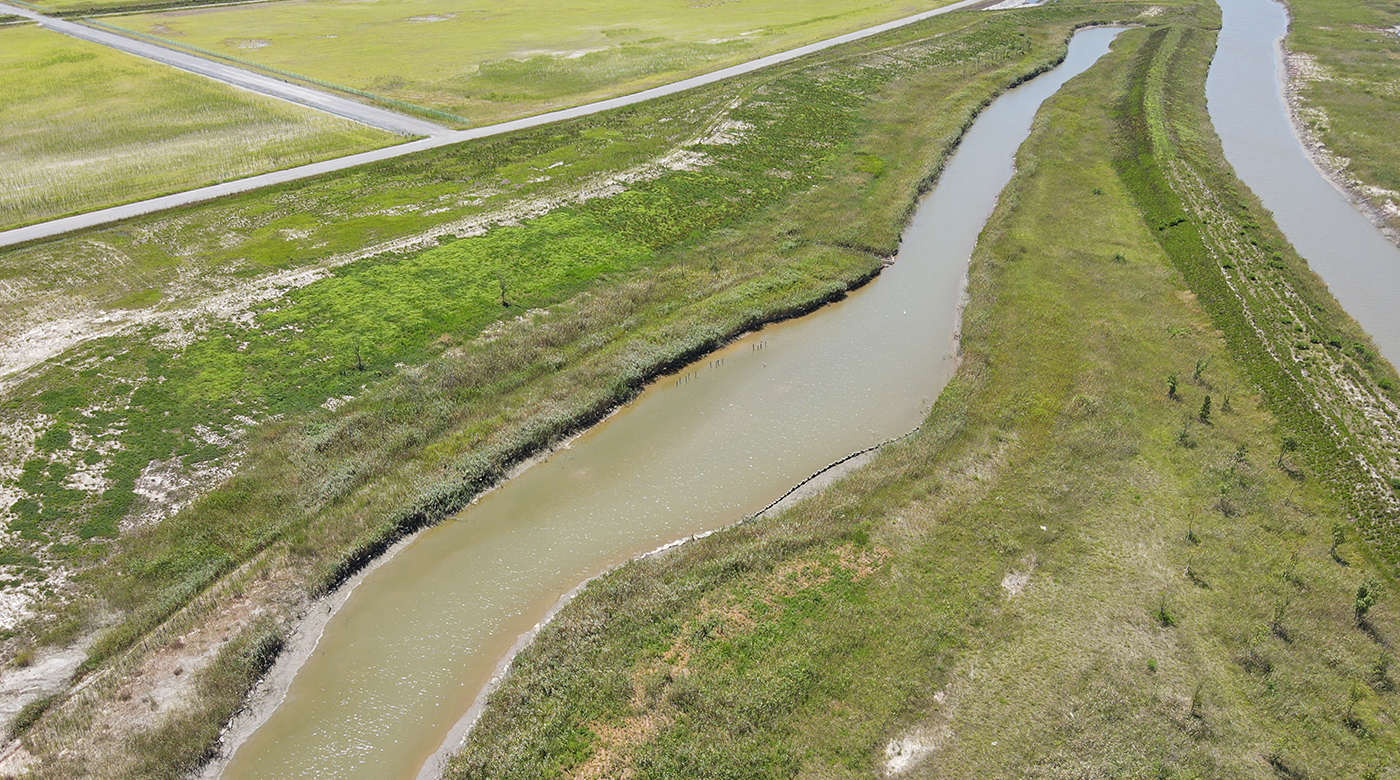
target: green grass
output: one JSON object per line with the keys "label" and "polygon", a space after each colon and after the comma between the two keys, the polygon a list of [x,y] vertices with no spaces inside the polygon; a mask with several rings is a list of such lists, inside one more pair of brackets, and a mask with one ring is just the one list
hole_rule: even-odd
{"label": "green grass", "polygon": [[[550,215],[422,251],[372,257],[340,267],[332,276],[251,309],[251,320],[203,322],[193,341],[172,346],[156,330],[92,344],[70,353],[13,395],[5,413],[16,420],[44,414],[52,433],[28,470],[36,504],[30,549],[46,555],[84,533],[98,562],[139,469],[175,454],[190,463],[227,457],[196,425],[220,431],[240,414],[281,419],[250,432],[238,475],[179,516],[119,540],[117,555],[82,572],[69,611],[50,607],[36,627],[83,626],[85,607],[116,611],[123,621],[94,645],[84,671],[111,668],[77,699],[45,715],[25,737],[32,752],[82,756],[103,705],[145,653],[220,605],[228,574],[250,559],[288,585],[269,606],[279,611],[339,581],[402,534],[449,515],[518,460],[603,414],[650,379],[765,321],[805,312],[869,278],[893,249],[911,205],[975,113],[992,95],[1056,60],[1071,25],[1142,8],[1130,5],[952,17],[681,98],[153,218],[72,241],[104,243],[143,258],[149,273],[250,251],[220,238],[226,229],[268,232],[266,264],[245,273],[303,266],[335,250],[432,222],[422,211],[356,220],[355,210],[419,203],[464,184],[523,180],[561,160],[584,166],[644,159],[724,118],[751,125],[738,144],[701,146],[712,164],[634,184],[623,194],[555,210]],[[84,447],[108,435],[124,448],[107,450],[110,492],[78,498],[67,492],[64,469],[89,459]],[[11,252],[13,266],[39,268],[61,245]],[[222,723],[231,708],[213,695],[201,703],[200,723]],[[72,288],[95,297],[114,294],[79,276]],[[357,398],[333,412],[315,406],[339,394]],[[279,229],[303,230],[293,245],[273,238]],[[194,256],[204,244],[216,250],[188,262],[166,246]],[[59,761],[45,770],[60,777],[75,766]]]}
{"label": "green grass", "polygon": [[1386,413],[1398,400],[1395,369],[1379,356],[1372,342],[1331,296],[1274,225],[1253,195],[1227,172],[1215,136],[1201,131],[1208,120],[1203,103],[1182,86],[1197,79],[1173,77],[1172,71],[1185,69],[1170,59],[1178,41],[1153,39],[1166,52],[1144,62],[1143,72],[1119,110],[1126,134],[1114,162],[1158,239],[1221,330],[1227,334],[1232,352],[1289,432],[1277,462],[1302,479],[1308,471],[1292,461],[1298,456],[1345,501],[1353,520],[1381,554],[1393,563],[1400,561],[1400,535],[1395,534],[1394,461],[1386,443],[1394,438]]}
{"label": "green grass", "polygon": [[0,130],[0,229],[173,192],[225,180],[383,146],[400,141],[397,136],[317,112],[234,89],[182,71],[35,27],[0,28],[0,88],[5,92],[5,120]]}
{"label": "green grass", "polygon": [[1381,209],[1390,204],[1387,222],[1392,231],[1400,230],[1400,144],[1395,129],[1400,123],[1400,3],[1351,0],[1290,0],[1288,6],[1293,20],[1287,41],[1289,50],[1313,57],[1323,80],[1305,79],[1301,90],[1303,120],[1330,152],[1346,160],[1348,173],[1365,185],[1388,191],[1371,197]]}
{"label": "green grass", "polygon": [[[1393,586],[1368,628],[1354,624],[1353,594],[1376,567],[1353,541],[1334,559],[1329,527],[1348,512],[1348,485],[1290,476],[1279,458],[1279,439],[1292,430],[1251,381],[1255,367],[1234,360],[1236,334],[1196,300],[1178,268],[1205,259],[1180,256],[1140,205],[1145,181],[1115,159],[1138,146],[1137,127],[1166,120],[1140,90],[1154,68],[1178,101],[1175,130],[1209,136],[1200,105],[1216,19],[1212,8],[1196,24],[1124,33],[1113,55],[1067,86],[1044,110],[974,257],[961,367],[918,436],[891,446],[867,467],[791,511],[716,534],[597,579],[520,655],[447,777],[867,777],[881,772],[896,739],[929,746],[911,777],[1367,777],[1393,772],[1399,707],[1386,644],[1400,627]],[[1185,447],[1179,433],[1208,394],[1232,399],[1205,423],[1191,422]],[[1169,374],[1183,376],[1176,401],[1165,392]],[[1236,189],[1216,149],[1209,162]]]}
{"label": "green grass", "polygon": [[295,0],[278,3],[144,14],[103,20],[136,31],[461,116],[478,126],[638,90],[946,4],[940,0],[754,0],[741,3],[692,3],[685,0],[624,0],[564,5],[546,0],[512,0],[508,3],[473,0],[412,0],[408,2],[351,3]]}

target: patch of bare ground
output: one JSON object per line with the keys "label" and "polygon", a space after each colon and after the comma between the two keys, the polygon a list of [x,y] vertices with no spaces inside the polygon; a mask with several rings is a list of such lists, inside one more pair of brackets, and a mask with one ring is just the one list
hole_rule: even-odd
{"label": "patch of bare ground", "polygon": [[[1305,94],[1310,84],[1337,80],[1335,76],[1323,66],[1310,54],[1288,50],[1284,43],[1285,75],[1284,92],[1294,129],[1305,151],[1316,166],[1347,199],[1381,229],[1392,242],[1400,244],[1400,192],[1366,184],[1351,170],[1351,160],[1335,153],[1322,142],[1322,135],[1329,126],[1329,119],[1325,110],[1309,101]],[[1354,84],[1358,87],[1370,87],[1363,84]]]}
{"label": "patch of bare ground", "polygon": [[36,777],[118,778],[132,776],[142,756],[121,748],[133,734],[149,731],[193,707],[201,675],[208,674],[220,651],[242,632],[260,620],[286,621],[300,602],[304,589],[296,568],[286,562],[260,558],[248,564],[203,595],[108,666],[91,675],[67,692],[45,719],[9,749],[45,756],[44,762],[33,767]]}
{"label": "patch of bare ground", "polygon": [[902,775],[916,768],[949,742],[955,736],[946,721],[954,713],[946,691],[941,691],[934,696],[938,702],[946,707],[945,714],[934,722],[911,729],[888,742],[884,750],[885,761],[883,765],[884,775],[890,777]]}

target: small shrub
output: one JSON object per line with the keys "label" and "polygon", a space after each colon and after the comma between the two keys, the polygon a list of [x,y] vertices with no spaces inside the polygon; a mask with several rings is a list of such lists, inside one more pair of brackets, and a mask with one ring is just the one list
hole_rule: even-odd
{"label": "small shrub", "polygon": [[1195,441],[1190,434],[1190,426],[1193,419],[1188,416],[1183,420],[1183,424],[1177,435],[1176,440],[1178,445],[1188,449],[1194,449],[1197,445]]}
{"label": "small shrub", "polygon": [[1193,373],[1192,381],[1200,386],[1205,384],[1203,375],[1210,364],[1211,358],[1197,359]]}
{"label": "small shrub", "polygon": [[1342,565],[1349,565],[1347,561],[1340,555],[1339,547],[1346,542],[1346,525],[1340,522],[1335,522],[1332,526],[1332,542],[1329,552],[1330,557],[1336,562]]}
{"label": "small shrub", "polygon": [[1164,597],[1160,602],[1158,607],[1153,614],[1160,625],[1165,628],[1177,625],[1177,619],[1170,611],[1167,606]]}
{"label": "small shrub", "polygon": [[1394,689],[1394,683],[1389,675],[1393,657],[1389,651],[1383,651],[1372,666],[1371,671],[1371,684],[1377,691],[1386,692]]}
{"label": "small shrub", "polygon": [[1287,611],[1291,603],[1291,598],[1284,598],[1275,606],[1270,623],[1270,630],[1273,635],[1287,642],[1291,642],[1291,636],[1283,624],[1286,617]]}
{"label": "small shrub", "polygon": [[1380,583],[1374,579],[1368,579],[1359,586],[1354,601],[1354,609],[1357,626],[1364,625],[1369,611],[1378,601],[1380,594]]}

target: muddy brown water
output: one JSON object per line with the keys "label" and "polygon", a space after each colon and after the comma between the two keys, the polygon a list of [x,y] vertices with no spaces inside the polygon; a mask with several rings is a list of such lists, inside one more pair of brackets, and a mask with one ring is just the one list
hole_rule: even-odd
{"label": "muddy brown water", "polygon": [[224,780],[272,779],[405,780],[434,772],[443,750],[454,748],[464,717],[514,644],[577,584],[660,545],[735,522],[758,510],[828,463],[917,427],[954,370],[959,307],[966,270],[976,239],[1013,170],[1014,156],[1042,102],[1105,53],[1118,30],[1099,28],[1076,33],[1065,64],[1002,96],[984,111],[951,160],[937,188],[922,201],[893,264],[868,286],[807,317],[766,328],[659,382],[613,416],[441,525],[420,534],[360,582],[327,624],[310,656],[297,668],[284,697],[221,769]]}
{"label": "muddy brown water", "polygon": [[1227,158],[1238,175],[1273,213],[1276,223],[1344,307],[1372,337],[1382,353],[1393,363],[1400,362],[1400,250],[1366,217],[1354,208],[1311,161],[1296,134],[1283,92],[1285,78],[1280,43],[1290,24],[1285,8],[1272,0],[1218,0],[1223,12],[1222,28],[1207,82],[1208,109]]}

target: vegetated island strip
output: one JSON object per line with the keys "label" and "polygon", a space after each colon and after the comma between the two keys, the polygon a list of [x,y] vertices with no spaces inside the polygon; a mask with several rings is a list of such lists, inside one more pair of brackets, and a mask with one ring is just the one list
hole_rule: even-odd
{"label": "vegetated island strip", "polygon": [[[1229,316],[1279,290],[1311,302],[1305,328],[1326,328],[1364,345],[1364,338],[1281,240],[1256,200],[1230,173],[1207,122],[1202,90],[1219,20],[1214,6],[1195,6],[1200,17],[1124,33],[1112,54],[1047,103],[975,256],[963,329],[963,364],[917,436],[885,449],[869,466],[785,513],[698,540],[595,579],[520,655],[446,775],[450,778],[580,777],[925,776],[1375,776],[1393,766],[1400,739],[1392,647],[1400,623],[1393,580],[1395,528],[1366,525],[1377,545],[1360,541],[1346,515],[1369,509],[1374,480],[1337,452],[1327,424],[1349,401],[1303,379],[1267,346],[1293,325],[1256,318],[1257,332]],[[1394,376],[1389,365],[1352,363],[1363,377]],[[1177,198],[1192,199],[1176,224],[1162,209]],[[1251,240],[1288,258],[1274,267],[1256,253]],[[1249,270],[1239,287],[1228,265]],[[1309,350],[1355,355],[1324,343]]]}
{"label": "vegetated island strip", "polygon": [[1393,129],[1400,125],[1400,101],[1396,100],[1395,84],[1400,81],[1400,7],[1349,0],[1291,0],[1286,4],[1292,21],[1285,41],[1289,87],[1287,98],[1314,160],[1386,233],[1393,242],[1400,243],[1400,138]]}
{"label": "vegetated island strip", "polygon": [[[676,116],[724,105],[724,133],[696,146],[707,159],[540,219],[406,256],[369,258],[230,322],[213,321],[170,342],[156,329],[68,356],[12,395],[6,410],[17,419],[89,408],[93,393],[104,403],[94,421],[65,415],[30,460],[23,486],[35,492],[15,525],[37,554],[67,554],[80,576],[8,645],[16,651],[36,641],[65,644],[95,629],[97,614],[121,621],[91,645],[79,688],[35,703],[25,714],[16,757],[34,756],[37,777],[164,775],[190,770],[206,758],[298,611],[405,534],[450,515],[514,464],[605,414],[656,375],[684,364],[739,333],[820,306],[873,276],[893,251],[913,203],[978,110],[1000,92],[1056,63],[1074,26],[1138,17],[1147,5],[1079,5],[1004,14],[942,17],[701,93],[672,98]],[[190,462],[237,464],[237,476],[174,516],[145,528],[121,525],[139,514],[129,487],[94,499],[65,490],[91,424],[128,432]],[[256,398],[260,420],[282,413],[238,446],[211,436],[203,419]],[[655,134],[635,109],[585,121],[617,133],[614,142]],[[531,153],[574,138],[555,128],[522,135]],[[289,194],[245,195],[262,209],[281,208]],[[123,460],[121,479],[134,480],[152,460]],[[65,541],[118,535],[114,549]],[[489,328],[505,305],[527,314]],[[515,163],[504,138],[495,165]]]}
{"label": "vegetated island strip", "polygon": [[396,146],[269,173],[188,191],[0,232],[0,247],[19,245],[160,211],[347,169],[450,145],[599,113],[694,89],[794,60],[833,47],[858,41],[961,9],[980,4],[986,0],[961,0],[946,6],[726,68],[632,94],[485,127],[443,133]]}

